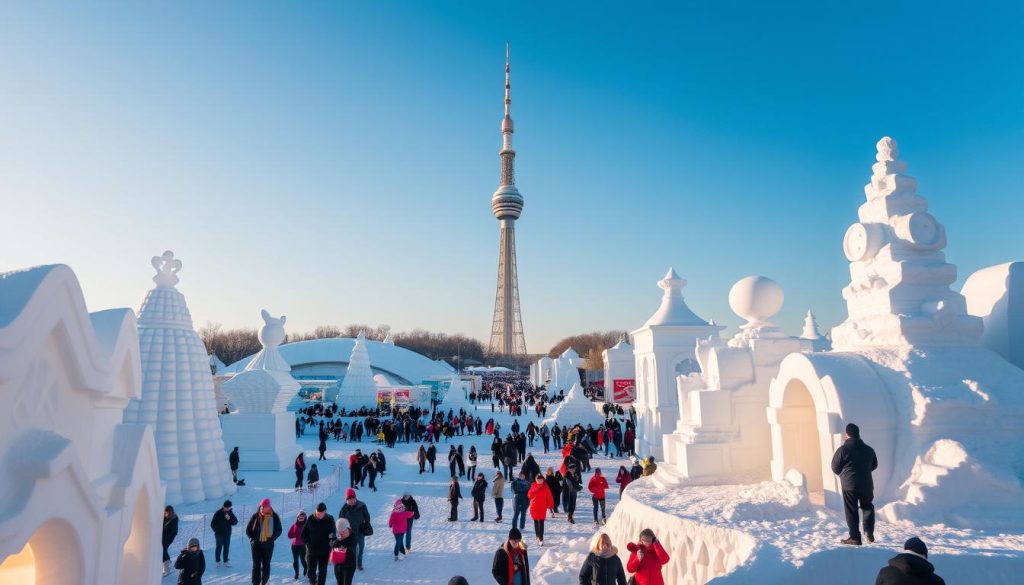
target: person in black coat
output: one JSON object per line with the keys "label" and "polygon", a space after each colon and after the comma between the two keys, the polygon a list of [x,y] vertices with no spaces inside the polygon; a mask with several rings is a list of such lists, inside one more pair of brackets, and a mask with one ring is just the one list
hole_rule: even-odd
{"label": "person in black coat", "polygon": [[626,585],[627,581],[624,569],[616,547],[614,547],[608,534],[602,533],[594,544],[579,573],[579,585]]}
{"label": "person in black coat", "polygon": [[513,527],[509,532],[508,539],[495,553],[492,565],[492,575],[498,585],[514,585],[516,573],[521,575],[520,581],[522,585],[530,585],[530,574],[528,557],[526,547],[522,540],[522,535],[518,528]]}
{"label": "person in black coat", "polygon": [[840,476],[845,516],[850,536],[841,543],[857,546],[861,545],[861,538],[858,506],[863,512],[863,524],[868,542],[874,542],[874,532],[875,518],[873,502],[873,482],[871,473],[878,467],[877,457],[873,449],[861,440],[858,426],[850,422],[846,427],[846,440],[835,453],[831,463],[832,471]]}
{"label": "person in black coat", "polygon": [[318,469],[316,464],[312,464],[309,472],[307,478],[307,487],[313,488],[320,478]]}
{"label": "person in black coat", "polygon": [[301,535],[301,539],[306,547],[307,575],[311,585],[325,585],[330,551],[330,541],[336,535],[335,518],[327,513],[327,505],[321,501],[317,506],[315,512],[304,524]]}
{"label": "person in black coat", "polygon": [[437,450],[434,444],[430,444],[427,450],[426,455],[427,461],[429,464],[431,473],[435,473],[435,466]]}
{"label": "person in black coat", "polygon": [[474,484],[471,490],[471,494],[473,501],[473,507],[474,515],[471,521],[475,521],[484,522],[484,504],[488,483],[485,479],[483,473],[478,473]]}
{"label": "person in black coat", "polygon": [[354,489],[348,488],[345,494],[345,502],[339,512],[339,519],[344,518],[349,522],[355,543],[355,550],[351,551],[355,556],[358,569],[363,570],[362,556],[365,548],[365,539],[366,533],[371,524],[370,514],[365,503],[358,500]]}
{"label": "person in black coat", "polygon": [[407,520],[407,529],[405,535],[404,542],[407,553],[411,550],[411,537],[414,521],[419,519],[420,515],[417,503],[410,493],[405,493],[401,499],[406,511],[412,512],[413,516]]}
{"label": "person in black coat", "polygon": [[450,504],[450,515],[448,521],[453,522],[458,520],[458,502],[462,497],[459,484],[458,477],[453,473],[448,493],[448,501]]}
{"label": "person in black coat", "polygon": [[904,552],[889,560],[888,565],[880,570],[874,585],[945,585],[945,581],[934,572],[934,566],[927,560],[928,552],[925,543],[915,536],[905,541]]}
{"label": "person in black coat", "polygon": [[266,585],[270,577],[270,569],[274,546],[274,542],[282,534],[282,526],[279,516],[272,508],[269,499],[265,498],[261,501],[257,512],[253,514],[247,524],[246,534],[250,541],[252,557],[252,578],[251,582],[255,585]]}
{"label": "person in black coat", "polygon": [[215,559],[217,564],[220,565],[222,556],[224,564],[230,567],[229,560],[229,552],[232,527],[238,524],[238,520],[232,510],[232,501],[226,500],[221,508],[214,513],[210,525],[215,537]]}
{"label": "person in black coat", "polygon": [[295,489],[300,489],[302,486],[302,481],[306,464],[304,460],[304,453],[300,452],[296,458],[294,464],[294,469],[296,477],[295,486],[294,484]]}
{"label": "person in black coat", "polygon": [[229,464],[233,479],[233,481],[237,484],[238,480],[237,477],[237,473],[239,466],[239,447],[235,446],[232,451],[229,455]]}
{"label": "person in black coat", "polygon": [[345,550],[345,562],[333,564],[337,585],[352,585],[357,565],[357,535],[346,518],[340,517],[335,521],[336,537],[329,542],[331,549],[341,548]]}
{"label": "person in black coat", "polygon": [[179,520],[172,506],[169,505],[165,507],[163,520],[162,535],[162,549],[163,571],[163,576],[167,576],[170,572],[170,557],[168,552],[168,548],[173,542],[177,535],[178,531]]}
{"label": "person in black coat", "polygon": [[198,539],[193,538],[189,540],[187,547],[180,552],[174,564],[174,568],[180,570],[178,578],[178,585],[202,585],[202,577],[205,571],[205,558]]}

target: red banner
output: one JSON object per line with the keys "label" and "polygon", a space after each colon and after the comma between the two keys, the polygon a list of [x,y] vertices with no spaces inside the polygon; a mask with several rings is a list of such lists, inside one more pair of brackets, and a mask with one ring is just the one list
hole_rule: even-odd
{"label": "red banner", "polygon": [[635,399],[635,379],[623,379],[621,380],[613,380],[613,386],[614,390],[613,399],[615,403],[632,403]]}

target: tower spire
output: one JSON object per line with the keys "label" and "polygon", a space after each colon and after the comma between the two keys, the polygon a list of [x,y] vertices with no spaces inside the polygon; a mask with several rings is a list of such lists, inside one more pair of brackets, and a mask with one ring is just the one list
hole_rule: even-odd
{"label": "tower spire", "polygon": [[500,185],[515,185],[514,163],[515,153],[512,144],[512,136],[514,128],[511,116],[510,77],[510,44],[506,42],[505,90],[504,103],[504,117],[502,123],[503,146],[500,152],[501,162],[501,178]]}

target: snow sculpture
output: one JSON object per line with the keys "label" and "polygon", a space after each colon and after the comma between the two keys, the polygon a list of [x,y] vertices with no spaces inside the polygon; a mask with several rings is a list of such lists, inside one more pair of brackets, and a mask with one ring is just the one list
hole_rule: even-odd
{"label": "snow sculpture", "polygon": [[544,355],[533,364],[531,364],[531,383],[537,387],[549,385],[553,377],[554,360],[548,356]]}
{"label": "snow sculpture", "polygon": [[471,406],[462,382],[460,376],[454,375],[449,383],[447,391],[443,400],[437,410],[445,412],[452,410],[457,414],[461,408],[469,410]]}
{"label": "snow sculpture", "polygon": [[564,400],[558,404],[554,412],[547,418],[543,422],[551,426],[556,422],[560,425],[573,425],[580,423],[585,427],[591,424],[595,429],[605,422],[605,417],[597,409],[596,405],[585,396],[580,384],[574,384],[566,395]]}
{"label": "snow sculpture", "polygon": [[808,310],[806,315],[802,332],[800,338],[811,342],[814,351],[826,351],[832,348],[830,341],[819,333],[817,321],[811,310]]}
{"label": "snow sculpture", "polygon": [[[604,375],[605,401],[609,402],[626,403],[632,402],[635,395],[636,364],[633,346],[623,338],[615,345],[602,352]],[[615,387],[618,380],[622,388]]]}
{"label": "snow sculpture", "polygon": [[774,280],[761,276],[749,276],[735,283],[729,294],[730,308],[747,322],[728,343],[702,343],[698,352],[702,374],[679,375],[677,379],[680,409],[679,423],[674,433],[664,436],[665,461],[674,467],[680,477],[702,483],[712,483],[769,479],[771,451],[770,430],[765,414],[768,403],[769,384],[783,358],[790,353],[813,350],[811,341],[788,337],[769,321],[783,306],[784,292]]}
{"label": "snow sculpture", "polygon": [[148,293],[140,308],[138,323],[142,361],[142,391],[140,397],[131,401],[124,413],[125,423],[153,425],[161,476],[166,485],[166,502],[173,505],[219,498],[235,492],[222,439],[208,354],[193,325],[184,296],[175,288],[182,265],[170,250],[151,260],[157,272],[153,279],[157,286]]}
{"label": "snow sculpture", "polygon": [[578,369],[582,361],[577,352],[570,346],[556,359],[552,363],[552,380],[550,385],[548,386],[549,394],[556,394],[560,391],[565,391],[570,390],[573,384],[582,384]]}
{"label": "snow sculpture", "polygon": [[121,422],[128,400],[139,398],[141,372],[136,318],[129,308],[88,313],[78,280],[72,270],[62,264],[0,274],[0,393],[4,403],[0,426],[0,583],[33,583],[37,585],[90,585],[96,583],[119,585],[160,584],[160,520],[164,498],[152,430],[148,425]]}
{"label": "snow sculpture", "polygon": [[637,436],[638,453],[644,456],[653,455],[658,461],[663,458],[663,435],[675,429],[679,416],[678,394],[675,381],[677,376],[698,371],[698,366],[694,359],[694,350],[697,340],[717,337],[723,327],[711,324],[693,313],[686,304],[681,291],[686,282],[671,267],[665,277],[657,285],[664,291],[660,307],[642,327],[632,332],[637,376],[635,407],[638,421]]}
{"label": "snow sculpture", "polygon": [[245,370],[224,383],[223,390],[233,411],[221,418],[225,443],[228,447],[240,446],[239,470],[282,470],[291,466],[298,448],[295,439],[295,414],[286,410],[288,405],[301,386],[290,374],[291,368],[281,355],[278,347],[286,337],[284,327],[287,317],[273,318],[265,309],[260,312],[265,323],[258,336],[264,348],[246,365]]}
{"label": "snow sculpture", "polygon": [[967,278],[961,291],[966,299],[968,312],[983,319],[984,331],[981,340],[981,345],[997,353],[1020,368],[1024,368],[1024,262],[1011,262],[981,269]]}
{"label": "snow sculpture", "polygon": [[377,399],[376,392],[376,386],[373,379],[364,333],[360,331],[356,338],[349,361],[346,374],[341,384],[336,401],[339,406],[350,410],[362,407],[375,408]]}
{"label": "snow sculpture", "polygon": [[879,468],[874,472],[875,504],[883,518],[970,528],[1021,527],[1020,515],[1005,513],[1019,505],[1024,492],[1017,470],[1024,468],[1024,450],[1005,448],[1023,441],[1024,372],[977,343],[982,330],[981,319],[967,314],[964,297],[948,289],[956,277],[956,267],[944,261],[945,230],[927,211],[927,201],[916,193],[917,180],[903,174],[907,165],[899,160],[895,140],[881,139],[871,181],[865,188],[867,200],[859,210],[860,222],[849,228],[843,245],[850,263],[851,284],[843,290],[850,317],[832,331],[835,352],[787,355],[769,389],[773,479],[781,480],[791,467],[805,474],[809,492],[822,492],[826,505],[841,510],[841,491],[829,465],[832,454],[840,444],[845,423],[858,423],[863,437],[879,453]]}

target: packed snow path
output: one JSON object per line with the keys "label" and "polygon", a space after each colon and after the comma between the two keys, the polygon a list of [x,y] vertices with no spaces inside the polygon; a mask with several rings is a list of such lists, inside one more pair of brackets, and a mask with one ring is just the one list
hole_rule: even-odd
{"label": "packed snow path", "polygon": [[[231,499],[240,524],[235,527],[231,543],[231,567],[216,567],[213,540],[209,525],[210,515],[222,505],[221,499],[175,509],[182,521],[179,534],[169,551],[173,560],[189,537],[200,537],[208,568],[202,580],[206,585],[249,584],[251,579],[251,557],[244,527],[262,497],[269,497],[280,516],[284,533],[275,543],[270,584],[295,583],[287,530],[293,524],[299,503],[309,515],[318,501],[326,501],[329,513],[336,516],[342,505],[344,490],[349,486],[348,457],[357,447],[367,453],[380,447],[386,458],[386,475],[377,478],[378,492],[370,491],[368,479],[357,495],[370,509],[375,534],[367,538],[363,571],[356,571],[356,584],[445,584],[453,575],[462,575],[473,585],[494,583],[490,573],[494,551],[506,540],[513,514],[513,495],[507,482],[502,523],[495,523],[495,509],[490,489],[495,470],[491,457],[492,435],[466,435],[437,443],[437,472],[420,475],[415,458],[420,443],[397,443],[393,450],[366,439],[359,443],[328,440],[327,461],[318,461],[318,438],[309,432],[298,441],[305,454],[307,469],[316,462],[323,482],[329,487],[314,494],[294,492],[294,471],[239,473],[246,483]],[[488,481],[485,522],[472,522],[471,481],[459,480],[464,499],[460,501],[458,522],[448,522],[447,494],[450,478],[447,457],[449,445],[463,445],[466,455],[472,445],[478,451],[478,469]],[[545,550],[556,550],[570,540],[593,535],[595,531],[590,495],[585,488],[593,472],[583,474],[584,490],[579,494],[574,526],[569,524],[563,512],[545,522],[545,547],[538,547],[529,517],[522,530],[533,568]],[[418,502],[421,518],[413,524],[411,553],[401,561],[393,561],[394,539],[386,523],[394,501],[408,491]],[[620,465],[631,466],[627,458],[606,458],[602,451],[591,459],[592,468],[601,468],[610,483],[606,503],[609,518],[619,499],[614,477]],[[553,449],[545,455],[539,438],[526,451],[533,454],[542,471],[561,465],[561,451]],[[502,438],[508,435],[514,418],[502,412],[491,413],[489,402],[470,412],[485,422],[492,417],[501,425]],[[541,419],[529,411],[518,419],[523,433],[530,420],[539,425]],[[176,583],[176,570],[162,582]],[[327,583],[335,583],[332,568]],[[340,478],[340,487],[335,487],[334,478]]]}

